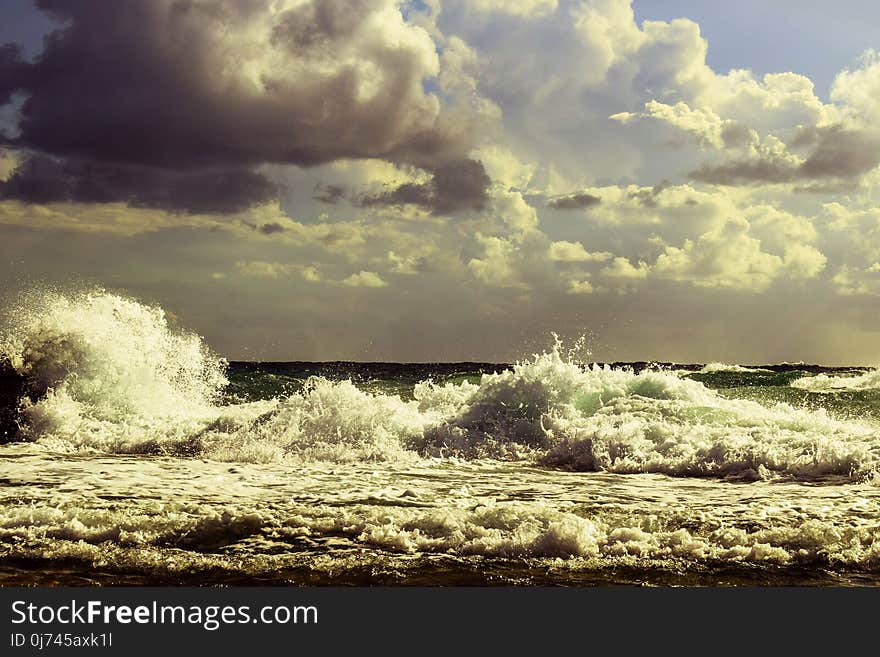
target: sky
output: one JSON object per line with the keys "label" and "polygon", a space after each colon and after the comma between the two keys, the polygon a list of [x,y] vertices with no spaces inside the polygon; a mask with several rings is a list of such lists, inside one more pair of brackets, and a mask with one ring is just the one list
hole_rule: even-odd
{"label": "sky", "polygon": [[48,284],[99,285],[160,305],[174,322],[200,333],[215,350],[233,360],[513,361],[549,347],[554,333],[569,342],[583,335],[595,361],[880,363],[880,39],[876,35],[880,6],[866,1],[711,3],[675,0],[132,0],[110,3],[6,0],[0,7],[0,285],[7,292]]}

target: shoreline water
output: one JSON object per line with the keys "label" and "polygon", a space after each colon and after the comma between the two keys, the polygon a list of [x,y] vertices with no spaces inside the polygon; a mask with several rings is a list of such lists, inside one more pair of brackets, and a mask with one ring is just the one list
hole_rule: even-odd
{"label": "shoreline water", "polygon": [[515,364],[226,363],[194,335],[169,328],[163,311],[117,295],[92,292],[75,298],[51,296],[3,335],[3,352],[14,372],[0,383],[14,404],[14,441],[0,446],[0,581],[17,585],[30,582],[119,584],[514,585],[875,585],[880,578],[880,374],[866,367],[835,369],[807,365],[673,364],[585,365],[559,344]]}

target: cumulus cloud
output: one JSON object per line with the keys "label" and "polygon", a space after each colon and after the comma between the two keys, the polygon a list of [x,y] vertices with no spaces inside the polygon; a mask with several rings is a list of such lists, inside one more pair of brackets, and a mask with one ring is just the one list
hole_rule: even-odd
{"label": "cumulus cloud", "polygon": [[610,119],[626,124],[640,118],[653,118],[667,123],[693,136],[700,145],[720,148],[728,143],[739,142],[748,137],[748,133],[743,134],[743,127],[733,120],[722,120],[711,108],[691,108],[687,103],[680,101],[673,105],[650,99],[645,105],[645,113],[624,112],[611,115]]}
{"label": "cumulus cloud", "polygon": [[387,286],[387,282],[382,279],[379,275],[374,272],[366,271],[362,271],[351,275],[341,281],[342,285],[353,287],[357,287],[378,288]]}
{"label": "cumulus cloud", "polygon": [[816,248],[806,244],[794,243],[785,246],[782,271],[791,279],[809,279],[815,277],[824,270],[827,262],[827,257]]}
{"label": "cumulus cloud", "polygon": [[724,287],[760,291],[769,286],[781,264],[780,257],[761,252],[758,240],[748,237],[742,225],[733,222],[717,233],[704,235],[695,241],[686,241],[682,248],[668,247],[659,257],[653,268],[654,276],[676,280],[688,280],[701,287]]}
{"label": "cumulus cloud", "polygon": [[880,116],[880,53],[873,49],[869,49],[861,55],[858,68],[842,70],[835,78],[830,94],[831,100],[838,104],[841,112],[845,114],[849,121],[865,127],[875,126],[877,120]]}
{"label": "cumulus cloud", "polygon": [[832,283],[837,287],[839,293],[845,296],[880,296],[880,271],[872,265],[865,268],[847,265],[842,265],[832,279]]}
{"label": "cumulus cloud", "polygon": [[583,209],[597,205],[601,202],[601,198],[587,193],[577,193],[552,199],[548,202],[548,206],[554,209],[571,210]]}
{"label": "cumulus cloud", "polygon": [[236,268],[241,275],[246,276],[269,278],[278,278],[301,270],[301,267],[294,265],[284,264],[276,262],[258,261],[237,261]]}
{"label": "cumulus cloud", "polygon": [[551,242],[548,251],[548,255],[551,261],[558,262],[577,262],[604,261],[611,258],[613,254],[606,252],[588,252],[581,243],[575,242],[563,241]]}
{"label": "cumulus cloud", "polygon": [[327,279],[316,265],[305,265],[294,263],[283,263],[271,261],[239,261],[235,263],[236,269],[241,276],[274,279],[292,276],[296,276],[310,283],[317,283],[322,282],[350,287],[378,288],[387,286],[387,282],[374,272],[368,271],[361,271],[339,280]]}
{"label": "cumulus cloud", "polygon": [[488,199],[488,189],[491,182],[482,164],[473,160],[466,160],[447,163],[431,169],[431,179],[423,183],[405,183],[389,191],[366,196],[360,201],[363,206],[386,205],[416,205],[428,210],[435,214],[447,214],[465,210],[481,210]]}
{"label": "cumulus cloud", "polygon": [[[25,199],[91,201],[105,198],[192,211],[232,210],[273,197],[278,191],[254,168],[265,162],[308,166],[343,158],[378,158],[420,166],[442,167],[442,162],[462,160],[472,144],[471,127],[457,109],[455,121],[447,116],[437,95],[426,91],[423,81],[438,75],[441,67],[434,43],[426,30],[406,22],[394,0],[317,0],[298,2],[211,0],[192,2],[142,0],[98,6],[69,0],[40,0],[39,7],[64,24],[47,36],[44,51],[33,61],[24,61],[15,47],[0,48],[0,103],[8,102],[15,91],[25,96],[16,136],[6,138],[7,146],[25,153],[14,185],[4,185],[4,196]],[[51,156],[64,173],[61,185],[52,184],[42,174]],[[156,199],[159,184],[172,188],[165,198]],[[99,178],[100,191],[87,190],[91,177]],[[213,201],[203,199],[210,187]]]}
{"label": "cumulus cloud", "polygon": [[648,278],[649,270],[647,265],[644,261],[639,261],[636,267],[627,259],[622,257],[616,257],[609,266],[603,268],[601,272],[604,277],[615,279],[625,279],[636,280]]}
{"label": "cumulus cloud", "polygon": [[528,284],[522,279],[517,263],[520,246],[514,242],[495,236],[484,236],[478,233],[475,237],[478,244],[483,247],[483,254],[478,258],[474,258],[469,261],[467,266],[474,277],[486,284],[495,287],[512,287],[527,288]]}
{"label": "cumulus cloud", "polygon": [[570,294],[589,294],[595,290],[589,280],[572,280],[569,284],[567,291]]}
{"label": "cumulus cloud", "polygon": [[783,147],[770,149],[756,149],[752,157],[732,160],[719,165],[706,164],[691,173],[695,179],[716,184],[734,185],[743,183],[772,184],[821,179],[849,179],[856,178],[875,168],[880,162],[880,137],[870,133],[844,128],[841,124],[809,130],[810,139],[801,137],[794,143],[801,145],[812,141],[813,148],[802,160]]}
{"label": "cumulus cloud", "polygon": [[[832,89],[832,103],[826,104],[815,95],[812,82],[806,77],[792,73],[768,74],[758,81],[749,71],[732,71],[726,75],[706,74],[701,86],[688,102],[667,103],[652,99],[646,102],[642,112],[620,112],[609,117],[628,124],[638,119],[651,118],[687,134],[704,149],[716,150],[725,157],[720,161],[706,161],[689,173],[694,179],[715,184],[733,185],[776,184],[832,180],[837,185],[856,179],[880,165],[880,133],[874,124],[866,119],[876,113],[876,104],[862,90],[880,86],[880,67],[871,52],[863,56],[861,69],[843,71],[836,79]],[[801,191],[826,191],[829,183],[811,183],[800,187]]]}

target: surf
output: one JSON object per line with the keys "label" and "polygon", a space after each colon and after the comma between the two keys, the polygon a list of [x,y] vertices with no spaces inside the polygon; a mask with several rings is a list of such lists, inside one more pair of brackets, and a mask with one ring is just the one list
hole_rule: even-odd
{"label": "surf", "polygon": [[436,459],[521,461],[548,468],[629,474],[656,473],[680,477],[710,477],[746,481],[777,478],[818,479],[831,476],[859,479],[872,478],[880,461],[880,432],[871,421],[836,418],[824,410],[810,410],[786,404],[731,398],[674,371],[604,366],[582,362],[558,340],[545,351],[472,380],[434,381],[430,377],[413,385],[411,399],[356,384],[353,380],[310,376],[295,392],[244,403],[224,401],[229,365],[197,335],[175,325],[163,309],[99,287],[80,292],[34,291],[22,297],[5,318],[0,333],[0,353],[23,389],[15,404],[15,440],[35,442],[57,452],[142,453],[249,463],[361,463]]}

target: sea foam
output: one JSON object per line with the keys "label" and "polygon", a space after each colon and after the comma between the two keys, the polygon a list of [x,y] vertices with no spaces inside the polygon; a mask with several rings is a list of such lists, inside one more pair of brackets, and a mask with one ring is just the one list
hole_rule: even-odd
{"label": "sea foam", "polygon": [[668,372],[582,365],[563,353],[560,344],[500,372],[483,375],[479,383],[417,383],[411,400],[358,388],[353,382],[312,378],[299,393],[243,404],[220,404],[219,395],[226,383],[223,360],[212,353],[196,335],[173,327],[162,310],[107,291],[93,290],[75,294],[52,292],[29,295],[5,323],[0,341],[5,356],[27,383],[28,394],[21,401],[19,439],[39,442],[59,451],[88,450],[111,453],[145,452],[249,462],[324,461],[338,463],[437,458],[523,460],[554,468],[756,480],[778,476],[812,478],[828,476],[871,477],[880,461],[880,433],[871,422],[838,420],[824,412],[727,398],[697,382]]}
{"label": "sea foam", "polygon": [[831,393],[850,390],[880,390],[880,369],[875,369],[856,376],[830,376],[826,374],[818,374],[814,376],[802,377],[791,382],[790,386],[812,392],[825,393]]}

